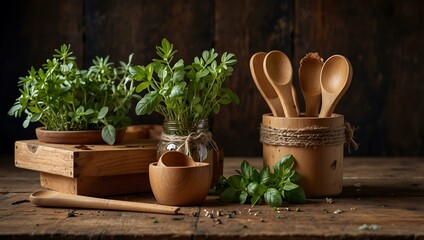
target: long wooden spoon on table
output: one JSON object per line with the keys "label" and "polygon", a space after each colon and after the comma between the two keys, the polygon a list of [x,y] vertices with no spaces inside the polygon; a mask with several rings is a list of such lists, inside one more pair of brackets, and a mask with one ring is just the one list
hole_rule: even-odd
{"label": "long wooden spoon on table", "polygon": [[112,210],[130,211],[143,212],[153,213],[172,214],[178,214],[180,208],[176,207],[154,204],[114,200],[91,197],[68,194],[54,191],[38,191],[30,194],[29,200],[34,204],[38,206],[47,207],[54,207],[77,208],[95,209]]}
{"label": "long wooden spoon on table", "polygon": [[341,55],[333,55],[325,61],[321,71],[322,104],[321,109],[319,117],[330,117],[339,101],[344,94],[350,86],[353,72],[352,66],[347,58]]}
{"label": "long wooden spoon on table", "polygon": [[322,58],[320,57],[318,53],[308,53],[305,57],[301,59],[300,63],[299,72],[299,80],[306,107],[305,116],[309,117],[314,116],[318,116],[319,106],[321,102],[321,81],[320,83],[321,70],[324,63]]}
{"label": "long wooden spoon on table", "polygon": [[285,54],[280,51],[275,50],[268,53],[265,57],[263,66],[265,74],[274,88],[280,100],[283,107],[284,111],[286,117],[298,117],[296,107],[293,100],[291,87],[292,83],[292,67],[289,58]]}
{"label": "long wooden spoon on table", "polygon": [[263,64],[266,53],[264,52],[258,52],[253,55],[250,59],[250,70],[251,74],[256,86],[266,102],[270,109],[273,115],[279,117],[284,117],[284,111],[280,101],[276,92],[264,73],[264,69]]}

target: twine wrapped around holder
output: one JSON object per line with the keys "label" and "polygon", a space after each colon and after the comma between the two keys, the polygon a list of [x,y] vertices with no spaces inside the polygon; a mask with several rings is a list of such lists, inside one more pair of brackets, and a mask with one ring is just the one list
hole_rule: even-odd
{"label": "twine wrapped around holder", "polygon": [[205,145],[210,144],[215,151],[218,152],[218,147],[216,143],[212,138],[212,133],[209,131],[205,132],[193,132],[186,136],[170,135],[167,134],[162,132],[161,139],[165,141],[180,143],[183,143],[175,150],[180,151],[184,148],[184,153],[188,155],[189,153],[189,149],[195,147],[199,149],[200,145]]}
{"label": "twine wrapped around holder", "polygon": [[300,147],[314,147],[323,146],[338,145],[347,143],[349,153],[352,146],[355,151],[359,148],[358,144],[354,141],[354,132],[356,129],[346,122],[344,126],[334,128],[328,127],[311,126],[298,129],[278,128],[266,127],[261,124],[260,135],[260,141],[265,144],[277,146]]}

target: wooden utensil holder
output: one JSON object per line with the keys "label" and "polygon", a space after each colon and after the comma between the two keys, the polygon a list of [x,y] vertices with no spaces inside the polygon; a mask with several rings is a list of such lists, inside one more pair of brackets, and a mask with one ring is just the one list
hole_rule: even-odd
{"label": "wooden utensil holder", "polygon": [[263,162],[271,168],[284,156],[288,154],[292,154],[296,160],[295,165],[295,169],[301,176],[299,183],[304,189],[307,196],[312,197],[334,196],[342,192],[343,180],[343,160],[345,136],[345,125],[343,115],[334,114],[330,117],[323,118],[313,117],[297,117],[291,118],[279,117],[275,117],[270,114],[264,114],[262,119],[261,138],[263,145]]}

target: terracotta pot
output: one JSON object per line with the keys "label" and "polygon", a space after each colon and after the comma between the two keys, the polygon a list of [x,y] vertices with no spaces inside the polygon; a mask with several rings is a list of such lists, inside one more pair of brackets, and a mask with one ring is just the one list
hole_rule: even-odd
{"label": "terracotta pot", "polygon": [[[44,127],[36,128],[36,136],[40,142],[50,143],[71,144],[103,144],[105,143],[102,138],[101,134],[101,130],[95,130],[73,131],[55,131],[47,130],[46,131]],[[125,134],[125,129],[121,129],[116,132],[116,137],[115,144],[120,142],[123,138]]]}

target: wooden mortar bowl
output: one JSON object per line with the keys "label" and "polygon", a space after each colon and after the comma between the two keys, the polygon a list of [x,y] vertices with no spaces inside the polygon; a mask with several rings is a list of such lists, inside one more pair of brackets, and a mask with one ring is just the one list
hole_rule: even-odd
{"label": "wooden mortar bowl", "polygon": [[212,174],[210,163],[198,162],[197,161],[195,166],[180,166],[174,167],[158,166],[157,162],[149,164],[149,177],[151,188],[156,199],[160,204],[177,206],[190,205],[195,205],[203,202],[207,195],[211,184]]}

